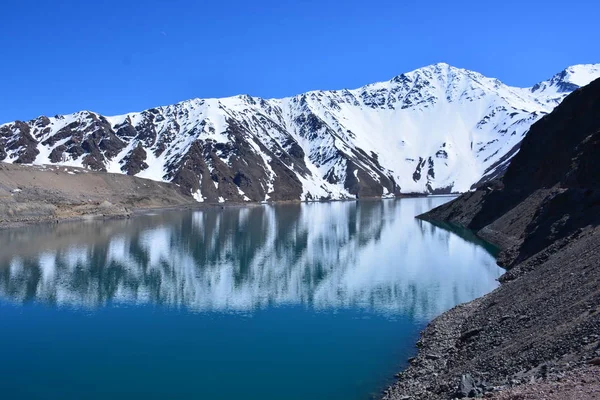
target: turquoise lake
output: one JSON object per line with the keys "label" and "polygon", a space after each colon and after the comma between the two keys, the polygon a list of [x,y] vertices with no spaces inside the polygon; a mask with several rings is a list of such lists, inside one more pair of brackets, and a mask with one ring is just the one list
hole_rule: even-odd
{"label": "turquoise lake", "polygon": [[366,400],[376,398],[416,352],[415,342],[428,321],[454,305],[474,299],[496,288],[502,271],[495,263],[494,250],[467,233],[453,233],[413,217],[451,199],[447,196],[393,200],[267,205],[162,212],[124,220],[66,223],[0,231],[0,394],[3,399],[157,399]]}

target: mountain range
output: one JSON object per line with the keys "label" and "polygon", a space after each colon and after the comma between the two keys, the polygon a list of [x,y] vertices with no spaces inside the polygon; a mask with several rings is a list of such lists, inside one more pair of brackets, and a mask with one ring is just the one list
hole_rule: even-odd
{"label": "mountain range", "polygon": [[17,121],[0,125],[0,161],[27,164],[57,164],[130,175],[177,184],[199,202],[312,200],[376,197],[392,197],[409,193],[437,194],[467,191],[502,175],[531,125],[550,112],[570,93],[600,76],[600,64],[575,65],[529,88],[513,87],[475,72],[439,63],[396,76],[389,81],[370,84],[354,90],[313,91],[284,99],[266,99],[244,95],[218,99],[191,99],[172,105],[115,116],[105,116],[89,111],[51,117],[42,116],[27,122]]}

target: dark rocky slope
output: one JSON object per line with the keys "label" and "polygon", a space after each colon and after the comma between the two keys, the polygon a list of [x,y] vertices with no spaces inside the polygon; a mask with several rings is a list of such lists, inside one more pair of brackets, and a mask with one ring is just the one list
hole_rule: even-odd
{"label": "dark rocky slope", "polygon": [[[497,391],[515,385],[526,384],[528,396],[515,398],[595,398],[596,388],[575,394],[560,382],[565,373],[580,377],[597,376],[596,366],[600,361],[600,214],[600,79],[572,93],[550,114],[533,125],[502,179],[458,198],[419,217],[426,220],[439,221],[468,228],[502,248],[498,260],[507,270],[498,289],[486,296],[451,310],[434,320],[426,329],[419,344],[421,351],[406,371],[400,374],[398,382],[385,393],[384,399],[444,399],[456,397],[477,396],[511,398]],[[553,397],[536,396],[536,385],[553,388]],[[589,385],[597,385],[597,379],[591,379]]]}

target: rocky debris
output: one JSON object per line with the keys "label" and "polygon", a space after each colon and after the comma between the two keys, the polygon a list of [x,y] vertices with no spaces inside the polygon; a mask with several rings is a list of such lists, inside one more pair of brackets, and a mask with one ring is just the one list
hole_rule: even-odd
{"label": "rocky debris", "polygon": [[[479,188],[420,217],[441,224],[469,228],[502,248],[497,261],[508,269],[501,279],[502,285],[490,294],[446,312],[429,324],[422,334],[418,355],[399,376],[399,381],[385,392],[383,399],[399,399],[407,395],[417,399],[443,399],[481,396],[499,399],[599,399],[600,385],[596,364],[600,364],[600,227],[600,162],[597,158],[600,125],[600,79],[568,96],[552,113],[533,125],[501,182]],[[431,353],[440,354],[440,360],[431,360],[426,356]]]}
{"label": "rocky debris", "polygon": [[595,400],[600,399],[600,368],[595,367],[593,368],[580,366],[574,368],[568,372],[562,373],[543,379],[532,379],[528,382],[517,386],[505,388],[504,390],[488,394],[487,398],[497,400]]}

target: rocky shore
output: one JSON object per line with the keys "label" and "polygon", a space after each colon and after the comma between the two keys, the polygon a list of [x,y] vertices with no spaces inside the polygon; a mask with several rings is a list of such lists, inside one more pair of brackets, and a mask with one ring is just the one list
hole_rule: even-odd
{"label": "rocky shore", "polygon": [[201,205],[174,184],[157,182],[125,175],[94,172],[81,168],[52,166],[20,165],[0,163],[0,228],[12,227],[41,222],[55,222],[88,218],[120,218],[127,217],[135,213],[156,209],[179,207],[197,207]]}
{"label": "rocky shore", "polygon": [[384,393],[383,399],[444,399],[474,397],[501,399],[600,399],[600,158],[600,79],[570,95],[550,114],[533,125],[503,178],[431,211],[420,218],[466,228],[502,248],[497,262],[508,270],[501,278],[502,285],[491,293],[470,303],[457,306],[431,322],[418,342],[419,352],[407,369],[398,375],[398,381]]}

